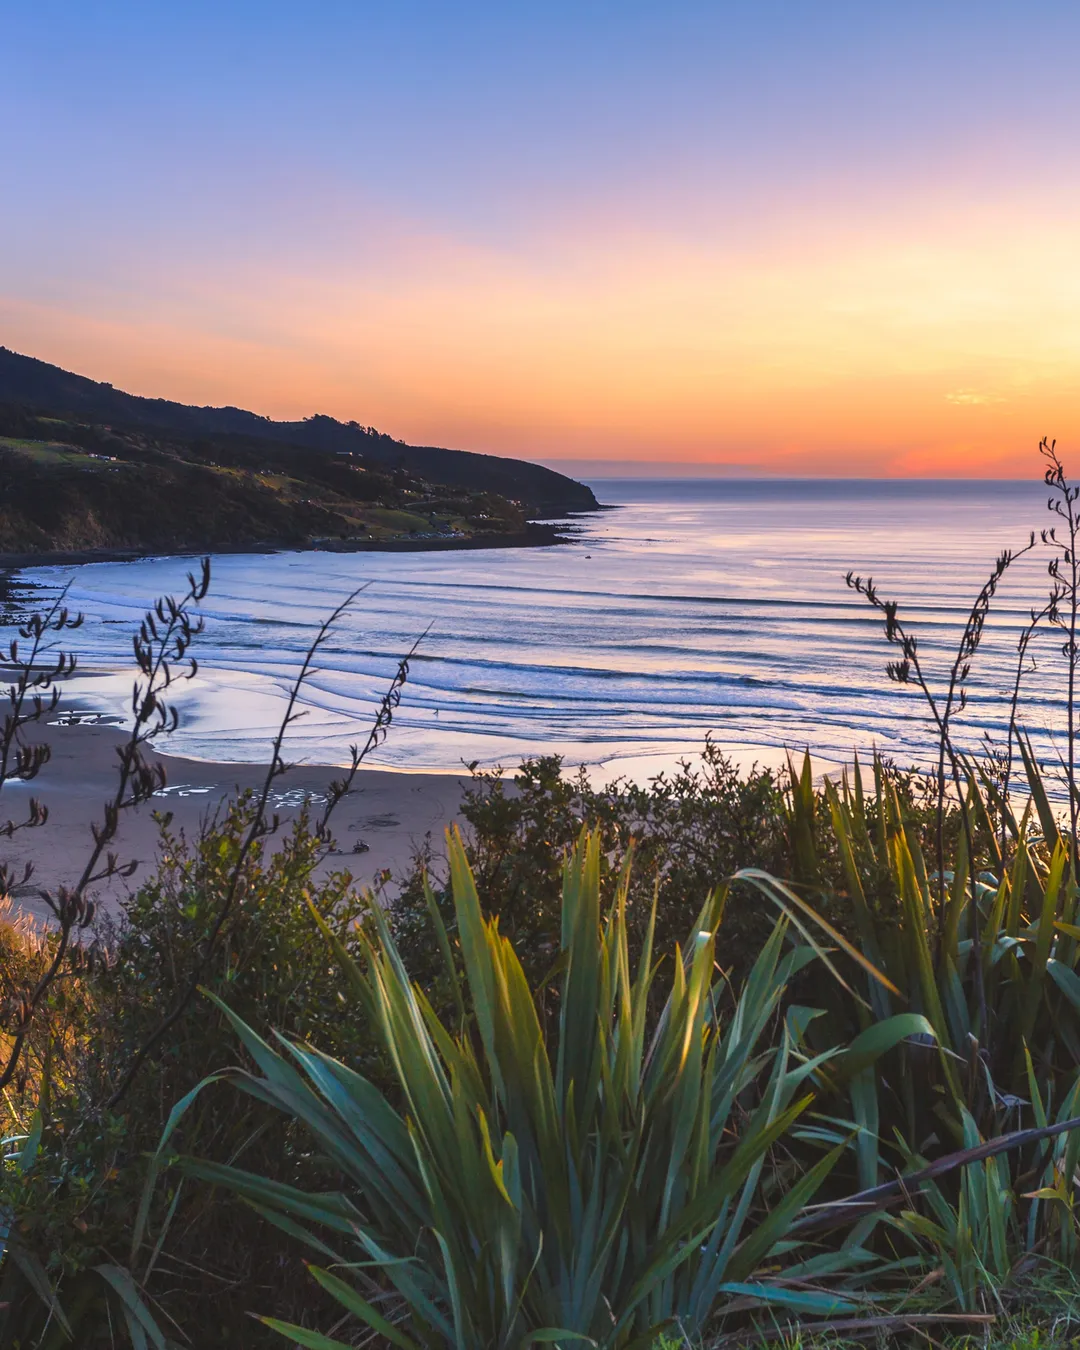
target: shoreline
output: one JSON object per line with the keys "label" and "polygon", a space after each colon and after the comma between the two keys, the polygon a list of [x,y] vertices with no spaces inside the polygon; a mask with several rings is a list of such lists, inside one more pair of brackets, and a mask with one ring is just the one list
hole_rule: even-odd
{"label": "shoreline", "polygon": [[[7,783],[0,793],[0,823],[24,818],[32,795],[49,809],[48,823],[0,840],[0,862],[11,867],[13,912],[41,921],[50,915],[40,892],[75,883],[92,847],[91,825],[101,816],[103,802],[115,787],[116,750],[127,734],[108,722],[57,724],[28,727],[28,740],[48,743],[52,757],[32,783]],[[352,791],[340,802],[330,824],[337,846],[316,869],[316,880],[336,871],[350,871],[357,885],[370,885],[387,870],[395,881],[405,873],[416,853],[429,847],[441,853],[443,830],[458,818],[462,795],[470,780],[459,775],[360,768]],[[172,813],[172,829],[194,842],[204,822],[240,791],[262,787],[268,765],[197,760],[150,750],[147,759],[166,768],[166,789],[139,807],[122,812],[114,849],[122,863],[134,860],[139,864],[131,879],[99,884],[90,891],[105,912],[116,912],[120,898],[155,875],[160,832],[154,813]],[[274,782],[267,813],[279,815],[279,839],[307,800],[317,809],[330,781],[342,775],[342,766],[297,764]],[[29,882],[20,885],[25,864],[32,863],[35,871]]]}
{"label": "shoreline", "polygon": [[[74,884],[86,863],[92,843],[91,826],[101,818],[103,804],[115,788],[116,750],[129,734],[113,720],[65,720],[71,713],[61,705],[46,724],[29,728],[28,741],[48,743],[52,757],[32,783],[9,782],[0,793],[0,822],[24,820],[32,796],[50,811],[47,824],[0,839],[0,863],[9,866],[12,878],[12,915],[47,922],[51,916],[40,892]],[[357,887],[381,885],[391,898],[419,852],[442,858],[444,830],[460,819],[463,796],[475,780],[458,771],[359,768],[351,792],[339,803],[330,825],[335,845],[315,869],[316,883],[335,872],[348,871]],[[114,879],[89,890],[103,913],[116,915],[122,897],[154,877],[159,859],[160,829],[155,814],[170,814],[172,831],[194,844],[204,825],[241,791],[262,789],[268,763],[198,759],[150,748],[146,759],[165,768],[167,785],[148,802],[123,812],[113,848],[122,864],[134,860],[139,866],[130,880]],[[342,765],[295,763],[273,784],[266,812],[279,817],[281,827],[266,845],[271,853],[306,803],[317,816],[330,781],[343,775]],[[731,745],[722,748],[741,774],[754,767],[783,775],[787,753]],[[620,779],[619,764],[608,762],[593,764],[586,774],[596,789]],[[815,759],[815,781],[842,770],[845,760]],[[33,878],[22,883],[25,864],[34,864]]]}
{"label": "shoreline", "polygon": [[328,540],[301,542],[274,540],[171,549],[139,548],[117,548],[0,553],[0,571],[15,571],[29,568],[107,562],[128,562],[151,558],[178,558],[214,555],[320,552],[347,553],[370,552],[418,552],[508,548],[545,547],[577,543],[574,537],[561,532],[564,527],[542,523],[530,523],[525,531],[499,535],[443,538],[368,540]]}

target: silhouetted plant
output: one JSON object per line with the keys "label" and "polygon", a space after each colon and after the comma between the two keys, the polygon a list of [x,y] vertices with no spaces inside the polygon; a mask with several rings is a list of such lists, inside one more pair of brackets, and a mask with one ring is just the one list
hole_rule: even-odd
{"label": "silhouetted plant", "polygon": [[[1020,734],[1019,720],[1021,687],[1025,676],[1035,673],[1038,667],[1031,649],[1032,642],[1051,610],[1052,602],[1048,600],[1041,609],[1031,608],[1029,621],[1023,627],[1017,642],[1017,657],[1011,686],[1005,748],[999,753],[1000,767],[997,777],[1000,845],[1004,853],[1010,828],[1015,828],[1015,823],[1011,816],[1010,805],[1016,750]],[[992,758],[996,748],[988,744],[988,758]]]}
{"label": "silhouetted plant", "polygon": [[[177,714],[164,697],[175,680],[193,677],[198,665],[186,654],[203,621],[191,611],[206,596],[210,578],[209,560],[204,558],[199,573],[188,575],[188,590],[180,600],[165,595],[145,615],[132,641],[139,674],[132,689],[132,730],[117,749],[118,766],[116,790],[104,804],[101,819],[91,824],[92,844],[84,868],[74,883],[41,895],[57,923],[48,963],[31,989],[16,1004],[0,1076],[0,1087],[6,1086],[16,1072],[33,1017],[69,960],[75,931],[89,927],[95,909],[87,890],[101,882],[134,874],[135,862],[123,863],[110,847],[117,834],[121,812],[147,802],[165,782],[164,766],[147,761],[143,748],[176,726]],[[19,636],[31,646],[20,650],[18,640],[11,640],[7,655],[16,677],[7,692],[8,711],[0,728],[0,789],[6,781],[35,779],[50,757],[49,746],[26,741],[26,727],[39,722],[59,705],[62,684],[76,671],[75,655],[56,648],[56,636],[81,626],[82,615],[72,616],[64,604],[65,589],[45,612],[31,614],[19,627]],[[8,838],[19,828],[44,826],[48,818],[47,809],[31,797],[28,818],[19,825],[9,821],[0,834]],[[7,895],[13,881],[7,868],[0,869],[0,891]]]}
{"label": "silhouetted plant", "polygon": [[959,794],[967,771],[953,738],[953,718],[966,709],[968,698],[967,683],[980,646],[991,605],[1002,577],[1015,560],[1035,547],[1035,535],[1033,531],[1029,543],[1017,551],[1005,550],[1000,554],[969,611],[942,689],[934,689],[920,658],[918,637],[900,619],[898,601],[882,599],[871,577],[863,578],[849,571],[845,583],[860,594],[884,616],[884,635],[888,643],[900,649],[900,658],[886,663],[887,676],[896,683],[915,686],[922,694],[938,736],[936,776],[937,794],[937,855],[939,899],[944,904],[944,821],[946,797],[950,786]]}
{"label": "silhouetted plant", "polygon": [[364,760],[384,742],[391,728],[395,712],[400,704],[405,685],[409,677],[411,663],[431,628],[430,623],[400,662],[394,676],[376,711],[367,739],[362,747],[356,744],[350,746],[350,764],[343,778],[332,780],[327,787],[325,808],[315,828],[318,838],[326,837],[330,818],[336,807],[351,790],[356,774]]}
{"label": "silhouetted plant", "polygon": [[[79,1309],[81,1345],[108,1345],[95,1320],[117,1309],[147,1337],[172,1317],[208,1345],[226,1326],[235,1344],[255,1343],[241,1319],[245,1295],[293,1320],[298,1344],[342,1345],[313,1330],[324,1291],[376,1327],[442,1345],[467,1325],[489,1325],[509,1343],[528,1325],[562,1328],[559,1252],[589,1270],[574,1222],[579,1195],[637,1196],[611,1280],[625,1327],[647,1328],[669,1314],[701,1328],[717,1307],[828,1306],[837,1296],[812,1286],[891,1243],[880,1289],[932,1300],[936,1269],[966,1306],[981,1307],[1022,1256],[1077,1252],[1071,1185],[1080,1150],[1076,1128],[1080,934],[1065,845],[1021,732],[1021,689],[1037,633],[1059,628],[1075,667],[1069,546],[1059,553],[1049,601],[1020,635],[1009,740],[990,804],[954,730],[999,582],[1025,547],[997,558],[941,678],[935,680],[912,632],[869,580],[848,580],[884,617],[892,678],[919,688],[940,735],[937,772],[922,780],[875,761],[875,787],[816,785],[809,761],[784,785],[767,771],[741,776],[710,741],[703,761],[641,788],[566,779],[555,756],[525,763],[511,785],[480,774],[463,812],[472,826],[468,855],[455,843],[453,889],[415,877],[384,922],[343,876],[315,886],[312,869],[329,848],[330,815],[394,720],[416,645],[399,664],[364,746],[355,746],[314,825],[306,818],[271,852],[270,787],[285,769],[284,739],[338,610],[319,631],[295,682],[261,790],[231,805],[191,850],[167,832],[160,871],[127,902],[115,958],[56,988],[54,1007],[75,1041],[105,1016],[98,1063],[57,1049],[54,1064],[77,1071],[41,1147],[49,1165],[7,1182],[57,1263],[47,1271]],[[647,1300],[623,1278],[663,1227],[647,1217],[659,1177],[684,1196],[712,1138],[720,1162],[733,1147],[752,1150],[763,1085],[778,1100],[798,1080],[819,1099],[739,1203],[670,1247],[671,1269]],[[311,1217],[328,1221],[313,1241],[347,1264],[306,1296],[285,1236],[189,1185],[151,1194],[136,1214],[140,1149],[177,1099],[183,1150],[213,1157],[188,1169],[264,1203],[291,1236]],[[710,890],[741,867],[740,887],[773,886],[799,923],[807,887],[837,949],[851,937],[876,971],[856,999],[772,935],[761,956],[763,906]],[[723,1089],[730,1126],[700,1098],[671,1116],[674,1144],[619,1181],[620,1157],[714,1070],[735,988],[746,974],[749,1005],[770,985],[752,1029],[760,1050]],[[253,1099],[235,1113],[189,1093],[195,1075],[225,1068],[224,1017],[193,1002],[202,982],[255,1032],[282,1031],[284,1054],[242,1031],[265,1076],[241,1075]],[[560,1117],[548,1133],[552,1169],[519,1170],[536,1047],[581,1061],[582,1073],[557,1073]],[[388,1141],[414,1192],[442,1206],[421,1233],[380,1170],[358,1175],[350,1148]],[[127,868],[109,853],[117,814],[157,770],[133,751],[128,777],[97,830],[87,884]],[[1000,832],[990,807],[1007,801],[1017,746],[1045,838],[1022,822]],[[354,1010],[306,924],[307,894],[361,993]],[[573,1192],[558,1252],[546,1209],[560,1185],[560,1158],[594,1189]],[[411,1101],[433,1072],[460,1113],[443,1129]],[[137,748],[174,720],[161,699],[172,666],[190,671],[185,647],[165,663]],[[836,1164],[821,1210],[796,1213],[824,1148]],[[610,1308],[565,1304],[599,1339],[620,1339]],[[852,1240],[798,1255],[788,1247],[863,1216]],[[655,1029],[655,1047],[637,1087],[626,1071],[624,1029],[643,1047]],[[694,940],[654,980],[650,953],[690,929]],[[166,603],[136,641],[160,655],[172,612]],[[562,897],[565,854],[586,822],[595,829],[585,865],[580,851]],[[759,961],[791,966],[785,1004]],[[711,1223],[745,1234],[712,1253],[707,1238]],[[761,876],[760,865],[801,882],[795,893]],[[502,1051],[523,1026],[531,1029],[521,1058]],[[518,1218],[545,1237],[513,1247]],[[374,1271],[349,1260],[357,1229]],[[905,1318],[877,1315],[862,1330],[894,1330]],[[501,1091],[496,1074],[510,1065],[524,1087]],[[347,1097],[380,1117],[338,1116]],[[1033,1129],[999,1133],[1030,1106]],[[696,1020],[671,1039],[692,993]],[[635,837],[635,875],[616,867]],[[455,1310],[446,1271],[471,1300]],[[495,1054],[484,1043],[500,998]],[[965,1208],[990,1197],[973,1231]],[[221,1299],[205,1293],[210,1271],[220,1278]],[[492,1271],[514,1292],[499,1304]],[[139,669],[152,690],[157,654]],[[859,1280],[848,1275],[842,1297],[858,1297]],[[872,1223],[897,1201],[909,1212]],[[783,1240],[769,1252],[758,1223]],[[905,1175],[879,1188],[899,1160]],[[452,1261],[431,1231],[454,1242]]]}
{"label": "silhouetted plant", "polygon": [[[0,1275],[12,1312],[0,1312],[0,1345],[46,1319],[86,1336],[111,1309],[146,1334],[161,1335],[150,1280],[160,1263],[171,1264],[162,1246],[172,1213],[164,1220],[156,1247],[137,1268],[119,1264],[107,1245],[130,1220],[139,1170],[133,1158],[116,1168],[124,1147],[150,1147],[161,1127],[161,1099],[189,1087],[223,1041],[221,1029],[190,1032],[181,1029],[200,983],[227,980],[231,992],[259,988],[248,1015],[287,1018],[296,992],[288,970],[307,992],[296,1011],[298,1032],[310,1033],[332,1008],[311,986],[329,966],[294,930],[308,921],[302,897],[310,892],[312,873],[332,845],[329,829],[333,809],[351,789],[358,767],[389,731],[420,640],[400,662],[363,746],[353,746],[347,774],[331,784],[320,820],[313,825],[305,809],[278,851],[264,857],[264,843],[280,826],[268,809],[272,785],[288,768],[283,755],[288,730],[302,714],[297,702],[335,625],[365,587],[359,587],[323,622],[305,654],[275,738],[262,788],[233,804],[222,821],[211,821],[192,854],[163,826],[164,855],[157,877],[125,903],[120,930],[106,928],[110,950],[92,966],[63,930],[46,935],[38,951],[49,953],[50,971],[68,977],[51,1009],[62,1040],[44,1027],[36,1059],[44,1109],[32,1131],[13,1225],[4,1245],[10,1260]],[[198,671],[189,649],[203,625],[191,608],[206,597],[210,568],[206,561],[181,600],[165,597],[146,614],[133,640],[139,675],[132,694],[133,727],[118,747],[117,785],[93,831],[91,855],[74,887],[60,894],[81,900],[87,922],[93,910],[86,894],[104,880],[131,877],[134,867],[111,850],[122,811],[146,801],[167,782],[163,763],[148,760],[145,747],[177,726],[177,712],[165,699],[171,684]],[[343,874],[315,889],[316,902],[346,941],[349,927],[366,912],[367,901],[348,893],[351,878]],[[71,1190],[63,1175],[70,1168],[98,1170],[93,1195]],[[36,1254],[26,1234],[44,1229],[68,1251]],[[197,1208],[185,1214],[185,1241],[215,1227]],[[47,761],[47,750],[10,759],[29,778]],[[147,1092],[138,1092],[137,1078],[153,1060],[157,1066]],[[95,1015],[110,1018],[107,1034],[89,1025]],[[207,1141],[219,1134],[210,1116],[203,1123]],[[55,1079],[62,1058],[68,1078],[66,1087]],[[60,623],[59,600],[50,612],[53,625]],[[74,669],[74,660],[65,656],[60,674]],[[44,620],[34,619],[30,630],[45,632]],[[83,1239],[89,1215],[98,1227]],[[233,964],[243,951],[243,971]]]}
{"label": "silhouetted plant", "polygon": [[[0,791],[9,781],[31,782],[50,759],[49,745],[27,741],[26,729],[41,722],[59,704],[62,684],[75,672],[76,656],[57,647],[58,636],[81,626],[82,614],[72,615],[65,605],[66,587],[46,610],[28,615],[19,625],[18,634],[28,648],[12,638],[5,655],[14,677],[6,692],[7,710],[0,726]],[[57,921],[58,933],[50,958],[29,986],[4,988],[4,1032],[9,1038],[0,1061],[0,1089],[5,1088],[16,1076],[34,1017],[63,968],[75,930],[87,927],[93,915],[92,906],[77,894],[63,890],[56,896],[44,891],[43,898]],[[11,838],[18,830],[43,827],[48,821],[48,809],[31,796],[26,818],[18,823],[10,820],[0,827],[0,838]],[[0,864],[0,897],[8,898],[16,882],[9,866]],[[27,885],[33,873],[33,864],[26,864],[20,884]]]}
{"label": "silhouetted plant", "polygon": [[[190,1007],[240,893],[246,859],[258,840],[279,828],[278,815],[268,817],[267,808],[273,783],[289,769],[282,756],[285,739],[291,726],[305,713],[296,707],[302,691],[315,672],[317,655],[333,633],[336,625],[370,583],[363,584],[346,597],[321,624],[304,657],[290,692],[272,747],[269,764],[261,788],[255,796],[249,822],[234,864],[232,877],[221,898],[219,908],[202,943],[202,949],[185,986],[179,991],[176,1001],[135,1052],[108,1100],[109,1109],[116,1108],[150,1053]],[[401,660],[393,678],[376,711],[371,730],[363,747],[352,745],[350,765],[345,777],[330,781],[325,808],[313,831],[317,840],[325,845],[329,840],[329,822],[335,808],[351,789],[356,773],[366,756],[386,738],[409,674],[409,663],[423,638],[417,639],[407,656]]]}
{"label": "silhouetted plant", "polygon": [[[942,688],[935,689],[920,657],[918,637],[901,620],[897,601],[883,599],[871,579],[848,572],[845,582],[884,615],[884,637],[889,644],[900,649],[899,658],[886,664],[888,678],[901,685],[914,685],[920,691],[937,732],[935,856],[936,860],[937,916],[935,942],[936,953],[940,953],[944,931],[947,892],[945,826],[946,800],[951,786],[959,807],[968,858],[975,859],[974,827],[964,786],[969,770],[955,744],[953,733],[953,718],[967,707],[967,683],[982,639],[988,614],[1000,581],[1013,562],[1036,545],[1033,531],[1028,544],[1017,551],[1005,550],[999,556],[969,611]],[[975,979],[984,1035],[989,1028],[982,963],[975,963]],[[973,941],[978,945],[981,939],[979,904],[972,903]],[[972,865],[970,880],[973,903],[975,899],[976,876]]]}
{"label": "silhouetted plant", "polygon": [[1059,541],[1056,526],[1042,531],[1042,541],[1055,552],[1047,568],[1051,581],[1045,620],[1062,634],[1061,650],[1066,662],[1067,678],[1066,721],[1067,727],[1066,782],[1069,804],[1071,861],[1074,875],[1077,867],[1078,802],[1076,793],[1077,721],[1077,671],[1080,658],[1078,631],[1080,624],[1080,560],[1076,554],[1080,542],[1080,485],[1070,484],[1054,441],[1044,438],[1040,445],[1040,453],[1047,462],[1044,480],[1052,492],[1047,507],[1064,522],[1068,538]]}

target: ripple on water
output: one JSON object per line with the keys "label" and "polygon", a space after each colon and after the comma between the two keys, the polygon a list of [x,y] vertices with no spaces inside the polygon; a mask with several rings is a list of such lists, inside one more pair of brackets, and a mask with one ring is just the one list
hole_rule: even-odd
{"label": "ripple on water", "polygon": [[[288,743],[291,760],[344,762],[351,742],[361,738],[400,655],[431,622],[389,739],[370,762],[399,768],[456,771],[467,761],[512,763],[519,756],[557,750],[573,760],[658,768],[698,749],[707,731],[744,754],[808,746],[834,760],[877,744],[901,760],[924,758],[933,742],[918,696],[885,680],[886,651],[876,616],[843,583],[848,569],[874,576],[884,594],[902,600],[929,666],[939,670],[996,553],[1044,524],[1045,496],[1039,484],[949,485],[945,484],[741,481],[706,483],[597,483],[598,496],[623,508],[578,520],[579,541],[571,546],[447,553],[227,555],[215,558],[197,679],[174,690],[183,721],[169,745],[177,752],[211,760],[263,761],[306,646],[329,607],[363,581],[372,582],[322,652]],[[150,598],[182,587],[187,560],[152,560],[24,571],[9,592],[30,584],[38,598],[70,580],[69,602],[89,617],[77,638],[83,671],[72,691],[98,717],[117,725],[130,703],[130,634]],[[1001,731],[1017,633],[1045,580],[1045,559],[1028,557],[1007,576],[985,639],[961,733],[973,747],[984,730]],[[1050,755],[1062,718],[1062,691],[1047,643],[1029,721],[1041,753]]]}

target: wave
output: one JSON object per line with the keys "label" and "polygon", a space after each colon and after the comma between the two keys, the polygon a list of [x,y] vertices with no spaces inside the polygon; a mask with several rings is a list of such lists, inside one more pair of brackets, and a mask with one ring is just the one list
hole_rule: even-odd
{"label": "wave", "polygon": [[[893,485],[815,485],[812,492],[766,486],[675,501],[637,485],[620,511],[578,521],[578,542],[558,548],[443,554],[277,554],[216,557],[198,653],[201,676],[177,695],[183,718],[175,749],[209,758],[262,759],[288,689],[318,623],[337,598],[364,581],[371,585],[320,654],[319,670],[305,690],[291,754],[332,759],[363,729],[403,653],[430,620],[434,628],[414,661],[406,697],[379,762],[411,768],[457,769],[463,758],[487,763],[550,748],[578,760],[649,761],[691,753],[710,729],[730,746],[810,747],[836,757],[876,743],[898,757],[925,758],[934,742],[919,696],[887,683],[880,617],[844,587],[848,567],[880,577],[883,594],[900,596],[929,664],[941,667],[1001,543],[1039,526],[1037,495],[976,485],[961,508],[927,489],[899,494]],[[148,559],[133,563],[31,569],[20,574],[5,603],[17,608],[70,583],[69,601],[90,619],[79,634],[84,673],[71,693],[109,712],[124,713],[129,692],[130,634],[150,598],[182,587],[187,565],[182,559]],[[1006,697],[1016,640],[1046,573],[1026,563],[1008,578],[987,628],[960,733],[973,746],[1007,727]],[[1051,754],[1064,709],[1061,682],[1045,668],[1028,711],[1040,754]]]}

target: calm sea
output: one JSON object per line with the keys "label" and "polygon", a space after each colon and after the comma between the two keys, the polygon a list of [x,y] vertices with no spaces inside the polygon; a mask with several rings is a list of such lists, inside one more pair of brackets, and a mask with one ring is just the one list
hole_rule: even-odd
{"label": "calm sea", "polygon": [[[697,751],[709,731],[742,761],[775,760],[806,745],[830,762],[876,746],[905,762],[925,758],[933,741],[919,696],[887,682],[880,622],[843,581],[848,569],[872,575],[920,634],[928,668],[941,674],[970,602],[1000,549],[1024,544],[1030,531],[1048,525],[1045,490],[1037,484],[788,480],[654,481],[595,480],[598,498],[618,508],[573,521],[574,544],[543,549],[401,554],[288,553],[215,557],[205,633],[197,644],[202,673],[178,696],[183,718],[173,749],[210,760],[264,759],[287,688],[320,617],[360,582],[371,583],[324,651],[291,741],[293,758],[340,762],[365,724],[401,653],[430,624],[392,734],[374,762],[414,770],[456,770],[466,761],[512,764],[523,755],[550,751],[640,778]],[[162,559],[27,570],[19,578],[48,590],[69,582],[71,603],[89,617],[77,636],[85,671],[74,692],[85,709],[123,713],[130,695],[130,635],[146,602],[158,593],[182,589],[185,561]],[[963,734],[970,745],[1002,732],[1019,626],[1046,584],[1046,551],[1019,561],[1003,585],[975,673]],[[1026,716],[1045,753],[1058,741],[1062,719],[1059,647],[1044,638]]]}

